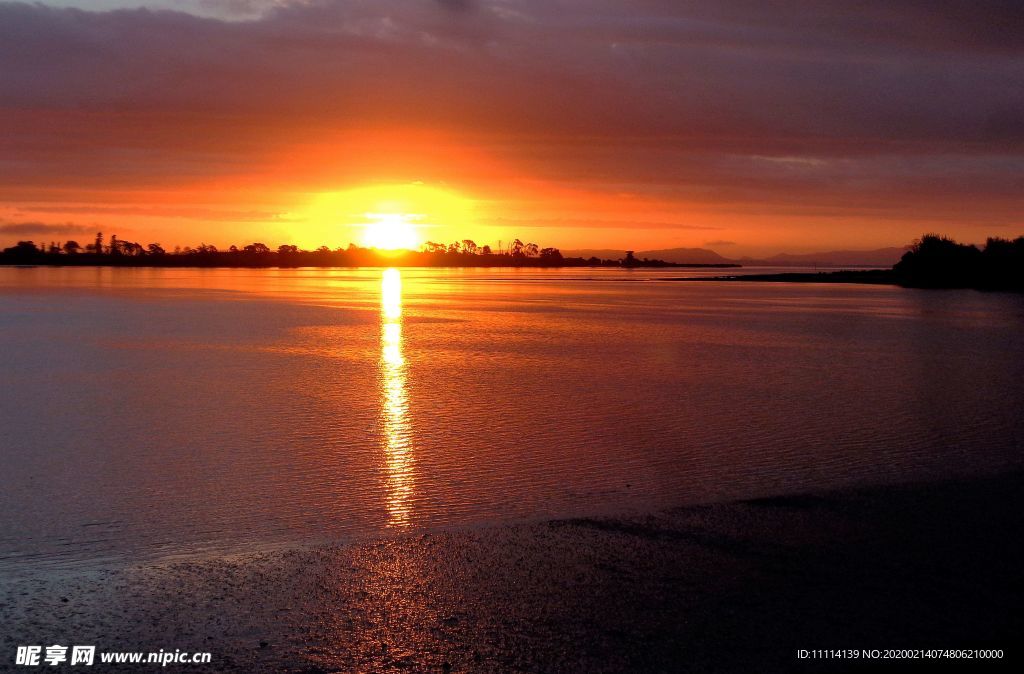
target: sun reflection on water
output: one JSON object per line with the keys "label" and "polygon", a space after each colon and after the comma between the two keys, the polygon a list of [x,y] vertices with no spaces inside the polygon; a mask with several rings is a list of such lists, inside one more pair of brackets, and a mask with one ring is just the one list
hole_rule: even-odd
{"label": "sun reflection on water", "polygon": [[383,420],[388,518],[388,526],[401,527],[409,526],[411,511],[411,502],[414,486],[414,459],[412,451],[412,431],[409,417],[406,384],[406,370],[402,347],[402,286],[401,275],[398,269],[390,268],[383,273],[381,288],[381,372]]}

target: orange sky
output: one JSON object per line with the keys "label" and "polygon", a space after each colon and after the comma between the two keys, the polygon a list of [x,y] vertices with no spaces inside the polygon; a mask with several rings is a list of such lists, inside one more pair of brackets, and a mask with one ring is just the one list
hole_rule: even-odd
{"label": "orange sky", "polygon": [[[901,245],[929,230],[970,241],[1022,233],[1022,89],[1004,86],[1021,67],[1021,43],[998,28],[1009,18],[994,12],[964,24],[962,2],[940,2],[926,12],[914,3],[866,3],[861,16],[843,15],[842,2],[793,3],[773,14],[741,0],[712,3],[598,1],[586,13],[538,0],[248,3],[245,16],[234,16],[238,3],[179,3],[196,14],[135,9],[98,13],[96,3],[0,4],[0,171],[0,241],[89,239],[96,230],[130,240],[174,245],[268,243],[334,247],[364,242],[365,224],[399,216],[423,240],[475,239],[480,245],[517,238],[566,249],[708,247],[728,256]],[[109,1],[108,7],[145,5],[140,2]],[[913,35],[895,35],[900,25],[915,27]]]}

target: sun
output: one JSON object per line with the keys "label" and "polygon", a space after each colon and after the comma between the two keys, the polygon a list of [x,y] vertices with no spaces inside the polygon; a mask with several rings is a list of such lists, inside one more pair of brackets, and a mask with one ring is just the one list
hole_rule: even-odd
{"label": "sun", "polygon": [[320,245],[337,246],[352,242],[361,246],[387,250],[418,249],[427,239],[440,240],[464,238],[475,230],[474,201],[445,186],[428,185],[416,182],[410,183],[365,185],[344,190],[314,194],[307,203],[294,211],[280,214],[279,220],[288,230],[287,236],[295,243],[315,248]]}
{"label": "sun", "polygon": [[421,238],[414,223],[420,216],[413,214],[391,213],[366,213],[368,221],[365,225],[362,240],[363,246],[385,250],[415,249],[421,244]]}

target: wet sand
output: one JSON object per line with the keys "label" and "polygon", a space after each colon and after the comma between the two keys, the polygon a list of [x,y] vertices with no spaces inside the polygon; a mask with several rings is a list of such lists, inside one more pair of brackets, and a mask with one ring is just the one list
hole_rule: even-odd
{"label": "wet sand", "polygon": [[[1016,474],[965,481],[817,494],[692,507],[642,517],[563,520],[409,536],[352,545],[269,552],[234,558],[133,568],[55,580],[5,579],[0,585],[0,669],[12,669],[16,644],[96,644],[100,650],[181,650],[213,652],[211,666],[169,666],[162,671],[314,672],[353,671],[611,672],[879,671],[880,662],[798,661],[796,649],[1003,648],[1009,660],[944,663],[959,672],[1007,670],[1022,631],[1020,577],[1024,562],[1022,495],[1024,475]],[[902,662],[898,671],[935,670],[942,664]],[[88,671],[134,671],[129,665],[103,667],[98,663]],[[152,665],[136,671],[160,671]]]}

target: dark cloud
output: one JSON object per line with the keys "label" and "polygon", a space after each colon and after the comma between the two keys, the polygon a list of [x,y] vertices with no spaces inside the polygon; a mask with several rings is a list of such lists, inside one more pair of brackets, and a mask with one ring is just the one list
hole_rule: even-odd
{"label": "dark cloud", "polygon": [[[982,35],[998,36],[1011,11],[1000,3],[978,4],[976,16],[991,16],[995,26],[961,25],[957,3],[940,3],[926,13],[917,3],[866,3],[856,14],[827,3],[789,3],[760,10],[760,3],[595,2],[585,12],[546,2],[494,2],[457,21],[442,8],[466,3],[351,0],[283,5],[260,21],[235,24],[173,13],[142,10],[93,13],[14,3],[0,4],[0,79],[8,106],[248,115],[294,112],[319,119],[338,114],[359,120],[396,117],[433,124],[455,123],[488,130],[692,136],[713,134],[775,140],[795,137],[808,144],[838,138],[991,142],[1024,139],[1019,113],[1024,93],[1008,84],[1022,73],[1021,50],[1002,55],[972,49]],[[918,20],[949,39],[928,44],[944,53],[917,53],[912,31],[898,32]]]}
{"label": "dark cloud", "polygon": [[434,0],[441,6],[454,11],[466,11],[476,9],[477,5],[476,0]]}
{"label": "dark cloud", "polygon": [[39,222],[26,222],[8,223],[0,222],[0,235],[37,236],[95,234],[95,227],[90,227],[72,224],[73,223],[51,224]]}
{"label": "dark cloud", "polygon": [[43,207],[21,207],[19,210],[25,213],[68,214],[86,214],[98,216],[133,216],[194,219],[206,222],[215,221],[250,222],[271,220],[279,214],[275,211],[215,209],[192,205],[153,206],[131,205],[99,205],[79,204],[64,206],[50,204]]}
{"label": "dark cloud", "polygon": [[243,17],[257,17],[280,4],[285,4],[271,0],[199,0],[198,4],[200,9],[230,17],[238,16]]}

